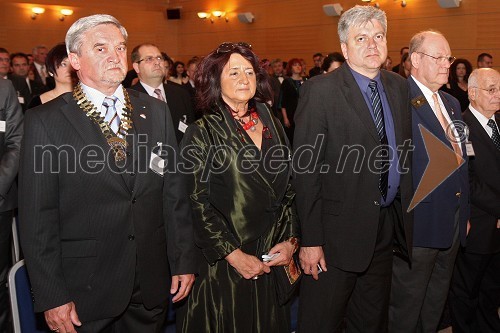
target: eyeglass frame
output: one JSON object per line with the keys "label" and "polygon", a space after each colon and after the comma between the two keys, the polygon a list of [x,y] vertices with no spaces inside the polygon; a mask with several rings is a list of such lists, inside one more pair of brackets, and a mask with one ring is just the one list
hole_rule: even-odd
{"label": "eyeglass frame", "polygon": [[[454,63],[455,62],[457,58],[453,56],[443,56],[437,57],[427,54],[423,52],[417,51],[414,52],[417,53],[425,55],[432,58],[436,60],[437,61],[435,62],[440,61],[444,63],[444,61],[448,61],[448,62],[450,65]],[[443,61],[440,60],[443,59]]]}
{"label": "eyeglass frame", "polygon": [[140,62],[145,61],[147,63],[152,63],[154,60],[161,61],[159,62],[164,61],[166,60],[161,56],[148,56],[144,58],[137,61],[136,63],[139,64]]}
{"label": "eyeglass frame", "polygon": [[237,46],[247,48],[251,50],[252,50],[252,45],[244,42],[231,43],[233,42],[224,42],[220,44],[216,50],[216,52],[217,54],[230,52],[234,50]]}
{"label": "eyeglass frame", "polygon": [[488,94],[492,96],[499,92],[500,90],[499,88],[494,87],[487,89],[474,86],[469,88],[474,88],[483,90],[488,92]]}

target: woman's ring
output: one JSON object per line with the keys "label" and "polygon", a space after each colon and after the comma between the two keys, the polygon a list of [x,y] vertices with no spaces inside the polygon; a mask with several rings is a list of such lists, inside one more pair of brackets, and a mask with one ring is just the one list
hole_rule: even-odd
{"label": "woman's ring", "polygon": [[50,331],[57,332],[59,331],[59,328],[57,327],[55,328],[54,328]]}
{"label": "woman's ring", "polygon": [[257,275],[251,278],[254,280],[256,280],[260,277]]}

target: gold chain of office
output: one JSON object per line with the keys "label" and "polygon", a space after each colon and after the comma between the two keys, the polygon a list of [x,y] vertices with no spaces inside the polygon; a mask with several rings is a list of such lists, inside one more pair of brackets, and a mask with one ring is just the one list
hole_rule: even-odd
{"label": "gold chain of office", "polygon": [[132,121],[131,116],[133,109],[129,96],[125,88],[123,88],[123,91],[125,99],[125,105],[122,116],[120,118],[120,123],[118,132],[116,135],[111,129],[108,123],[97,110],[96,106],[86,98],[87,97],[83,91],[80,84],[77,84],[73,91],[73,96],[79,106],[86,114],[86,115],[98,125],[106,139],[109,146],[113,150],[115,161],[123,161],[126,157],[126,146],[127,148],[126,136],[132,127]]}

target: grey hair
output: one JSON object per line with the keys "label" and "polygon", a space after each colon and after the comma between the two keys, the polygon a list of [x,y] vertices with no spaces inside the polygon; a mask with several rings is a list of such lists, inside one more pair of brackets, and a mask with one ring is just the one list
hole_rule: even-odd
{"label": "grey hair", "polygon": [[388,33],[387,32],[387,18],[385,12],[379,9],[372,6],[363,6],[357,5],[343,13],[339,21],[338,26],[338,32],[340,43],[347,43],[348,39],[348,32],[351,27],[360,27],[374,19],[380,23],[384,30],[384,34]]}
{"label": "grey hair", "polygon": [[43,45],[37,45],[39,46],[35,46],[32,50],[32,54],[38,54],[38,50],[43,48],[48,49],[47,46]]}
{"label": "grey hair", "polygon": [[97,14],[90,16],[84,17],[79,19],[71,25],[66,35],[65,40],[66,45],[68,54],[72,52],[81,55],[80,51],[83,41],[83,36],[86,31],[96,26],[106,24],[112,24],[116,26],[120,31],[126,42],[128,35],[126,30],[115,17],[105,14]]}
{"label": "grey hair", "polygon": [[434,30],[424,30],[426,31],[421,31],[414,35],[411,39],[409,45],[409,51],[410,57],[412,53],[417,52],[422,50],[422,45],[424,44],[426,36],[430,34],[432,34],[439,35],[444,37],[444,36],[441,32]]}
{"label": "grey hair", "polygon": [[474,69],[470,75],[467,81],[468,84],[468,88],[477,87],[478,85],[478,81],[479,69]]}

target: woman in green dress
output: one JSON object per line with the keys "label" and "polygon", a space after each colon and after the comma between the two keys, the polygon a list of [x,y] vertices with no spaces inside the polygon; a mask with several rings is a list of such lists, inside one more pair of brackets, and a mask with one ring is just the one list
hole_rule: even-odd
{"label": "woman in green dress", "polygon": [[[246,43],[223,43],[199,63],[195,80],[198,107],[205,112],[204,116],[188,128],[182,141],[184,164],[189,170],[190,183],[189,188],[194,217],[195,240],[199,250],[199,274],[187,303],[177,313],[178,332],[290,332],[289,307],[278,300],[275,277],[270,270],[293,263],[292,256],[297,247],[298,227],[293,201],[294,194],[289,183],[291,172],[291,159],[290,148],[281,124],[273,115],[268,104],[273,96],[265,70],[260,67],[258,58]],[[262,255],[275,255],[269,262],[263,261]]]}

